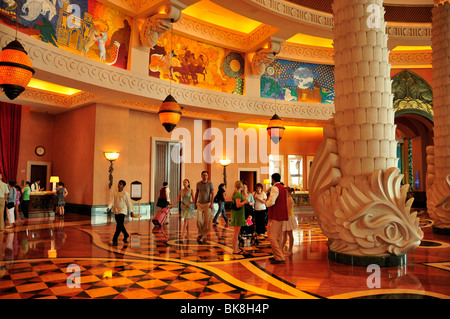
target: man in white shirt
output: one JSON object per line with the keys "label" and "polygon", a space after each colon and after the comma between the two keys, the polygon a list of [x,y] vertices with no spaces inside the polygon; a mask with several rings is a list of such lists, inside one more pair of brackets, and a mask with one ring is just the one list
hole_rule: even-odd
{"label": "man in white shirt", "polygon": [[40,187],[40,180],[38,177],[33,184],[31,186],[31,192],[36,192],[41,190]]}
{"label": "man in white shirt", "polygon": [[275,256],[269,259],[272,264],[285,263],[285,258],[282,247],[282,230],[283,222],[288,220],[288,198],[286,189],[280,182],[281,178],[280,174],[274,173],[272,176],[272,186],[269,198],[266,202],[266,206],[269,208],[268,223],[268,236],[274,255]]}
{"label": "man in white shirt", "polygon": [[7,185],[7,184],[2,181],[2,174],[0,174],[0,232],[4,230],[4,215],[6,203],[7,197],[8,199],[9,189]]}
{"label": "man in white shirt", "polygon": [[130,196],[128,192],[124,190],[126,183],[123,179],[118,182],[118,190],[112,193],[107,209],[108,213],[111,209],[111,205],[113,208],[113,212],[115,215],[115,219],[117,224],[115,233],[113,237],[112,243],[113,247],[118,245],[117,241],[120,234],[122,232],[124,236],[123,243],[128,243],[127,238],[128,240],[129,235],[126,230],[124,224],[125,217],[129,211],[133,217],[133,207]]}

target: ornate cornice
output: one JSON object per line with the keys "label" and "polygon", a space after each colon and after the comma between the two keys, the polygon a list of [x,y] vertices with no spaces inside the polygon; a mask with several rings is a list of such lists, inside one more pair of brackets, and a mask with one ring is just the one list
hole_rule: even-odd
{"label": "ornate cornice", "polygon": [[247,0],[245,1],[250,2],[257,6],[258,6],[265,10],[269,10],[279,15],[302,22],[315,25],[322,27],[331,29],[334,25],[332,15],[303,7],[284,1],[280,0]]}
{"label": "ornate cornice", "polygon": [[392,66],[400,65],[404,66],[405,65],[411,66],[418,65],[424,66],[425,65],[431,68],[432,64],[432,54],[431,50],[428,51],[412,50],[410,51],[392,51],[390,54],[390,62]]}
{"label": "ornate cornice", "polygon": [[[36,71],[36,77],[39,73],[52,74],[52,79],[59,78],[59,84],[72,86],[76,82],[76,87],[85,91],[103,95],[107,101],[115,101],[147,99],[149,104],[162,101],[169,92],[169,82],[106,65],[90,59],[56,48],[41,41],[27,36],[21,36],[19,40],[27,52]],[[203,110],[207,113],[218,112],[231,115],[236,114],[270,116],[276,111],[282,117],[294,119],[309,119],[326,120],[330,118],[334,110],[334,105],[292,102],[280,102],[274,103],[267,99],[243,96],[203,89],[176,83],[172,83],[171,93],[181,105],[193,107],[199,110]],[[14,30],[0,30],[0,43],[2,47],[13,40]],[[47,80],[43,76],[41,80]]]}
{"label": "ornate cornice", "polygon": [[286,42],[282,44],[282,48],[278,56],[280,58],[291,60],[306,62],[324,64],[334,64],[334,52],[333,48],[318,47],[314,46],[297,44]]}

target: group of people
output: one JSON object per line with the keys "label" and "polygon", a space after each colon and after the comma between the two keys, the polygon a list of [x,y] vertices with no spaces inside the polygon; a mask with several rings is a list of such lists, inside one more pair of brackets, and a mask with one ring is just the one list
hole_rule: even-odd
{"label": "group of people", "polygon": [[[0,231],[13,228],[15,224],[28,220],[29,216],[29,212],[30,192],[41,191],[40,184],[40,179],[36,179],[32,185],[28,180],[22,189],[15,181],[11,180],[6,183],[2,181],[2,174],[0,174]],[[65,198],[68,194],[67,190],[62,182],[59,182],[56,194],[56,212],[60,217],[64,217]],[[20,210],[23,214],[24,218],[20,219]],[[5,221],[5,211],[6,213],[6,224]]]}
{"label": "group of people", "polygon": [[[276,173],[271,176],[273,185],[270,190],[269,196],[263,191],[263,185],[258,183],[253,194],[249,193],[247,183],[240,181],[236,181],[232,198],[231,221],[227,217],[225,208],[226,190],[226,184],[220,184],[216,196],[213,184],[209,179],[208,171],[202,171],[201,180],[196,185],[194,192],[188,179],[183,180],[183,186],[174,202],[170,203],[170,191],[166,181],[160,191],[157,206],[173,208],[176,203],[180,202],[181,214],[183,221],[180,237],[183,239],[187,237],[189,220],[194,218],[194,211],[197,210],[197,243],[202,244],[207,243],[206,237],[210,230],[211,220],[211,212],[214,206],[214,202],[218,203],[218,209],[213,219],[213,223],[217,225],[217,219],[222,215],[225,221],[226,225],[234,228],[233,239],[233,254],[244,254],[243,250],[239,248],[239,235],[241,227],[254,223],[257,236],[268,237],[274,256],[270,259],[271,263],[285,263],[285,255],[292,254],[294,238],[293,231],[297,226],[293,211],[294,202],[289,188],[282,185],[280,174]],[[123,240],[126,244],[129,236],[124,226],[124,218],[129,210],[133,217],[133,206],[129,195],[124,189],[126,182],[121,180],[118,185],[118,190],[112,194],[107,209],[108,213],[113,208],[117,224],[112,242],[113,246],[117,245],[118,237],[123,232]],[[283,249],[287,241],[289,236],[289,251],[285,254]],[[254,214],[254,222],[251,220]],[[267,225],[267,236],[265,234]]]}
{"label": "group of people", "polygon": [[[241,228],[253,224],[251,212],[255,213],[255,222],[256,232],[259,236],[264,235],[266,226],[269,241],[275,257],[270,258],[271,263],[285,263],[285,258],[284,247],[289,236],[289,250],[286,255],[292,254],[294,241],[293,232],[297,225],[293,212],[294,201],[291,195],[291,190],[282,184],[280,174],[276,173],[271,176],[272,180],[272,186],[268,197],[263,191],[263,186],[257,183],[254,195],[248,193],[246,184],[240,181],[235,181],[235,189],[232,197],[233,201],[231,213],[231,226],[234,227],[233,244],[233,254],[243,254],[245,252],[239,248],[239,235]],[[266,214],[268,207],[268,215]],[[267,215],[267,223],[265,221]]]}

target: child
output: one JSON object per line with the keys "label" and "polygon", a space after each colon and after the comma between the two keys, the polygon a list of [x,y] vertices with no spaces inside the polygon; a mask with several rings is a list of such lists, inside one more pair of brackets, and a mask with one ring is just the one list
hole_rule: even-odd
{"label": "child", "polygon": [[252,215],[249,215],[246,221],[246,225],[248,226],[252,226],[253,224],[252,219]]}
{"label": "child", "polygon": [[285,247],[287,240],[288,235],[289,237],[289,248],[286,254],[284,255],[292,255],[293,251],[294,238],[293,234],[293,230],[297,228],[297,222],[293,213],[294,201],[292,197],[292,195],[293,189],[286,187],[287,191],[288,220],[283,222],[282,230],[283,232],[283,239],[282,246],[280,247]]}

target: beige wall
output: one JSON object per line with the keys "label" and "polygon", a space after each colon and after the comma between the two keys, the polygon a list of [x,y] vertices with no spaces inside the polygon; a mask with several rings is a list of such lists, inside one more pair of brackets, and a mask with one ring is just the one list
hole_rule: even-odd
{"label": "beige wall", "polygon": [[[152,173],[158,167],[152,167],[152,140],[188,139],[188,136],[175,137],[177,131],[168,134],[161,124],[157,114],[102,104],[84,107],[66,112],[59,115],[49,115],[33,112],[24,107],[19,164],[19,179],[27,173],[22,171],[27,160],[36,160],[34,153],[34,145],[47,145],[47,154],[40,160],[46,160],[52,163],[52,174],[59,176],[66,185],[69,191],[68,203],[91,205],[106,205],[111,191],[115,189],[119,180],[124,179],[128,184],[136,180],[143,182],[143,194],[142,203],[153,201],[151,185]],[[203,120],[197,123],[192,118],[182,118],[175,129],[185,129],[191,137],[191,162],[183,165],[182,177],[190,179],[192,189],[201,178],[201,171],[208,170],[216,189],[223,180],[223,168],[217,161],[209,164],[203,159],[202,153],[207,145],[216,140],[216,135],[210,141],[203,138],[205,130],[211,127],[222,132],[224,153],[227,141],[226,129],[248,128],[253,127],[262,127],[215,120]],[[314,155],[322,139],[322,128],[311,129],[287,127],[283,138],[279,145],[281,154],[295,154]],[[235,158],[230,158],[230,154],[223,154],[233,161],[227,168],[228,199],[230,199],[234,183],[239,177],[239,169],[255,169],[260,173],[257,179],[261,182],[269,176],[263,172],[266,165],[257,157],[258,163],[249,163],[249,139],[245,140],[246,154],[245,163],[237,163],[238,138],[235,138],[234,147]],[[120,153],[119,159],[114,162],[114,183],[112,189],[108,188],[108,175],[109,163],[104,156],[104,151],[115,151]],[[220,151],[213,150],[211,155],[219,157]],[[270,151],[270,139],[264,135],[268,147]],[[173,188],[171,192],[179,192]],[[195,159],[202,161],[196,163]]]}

